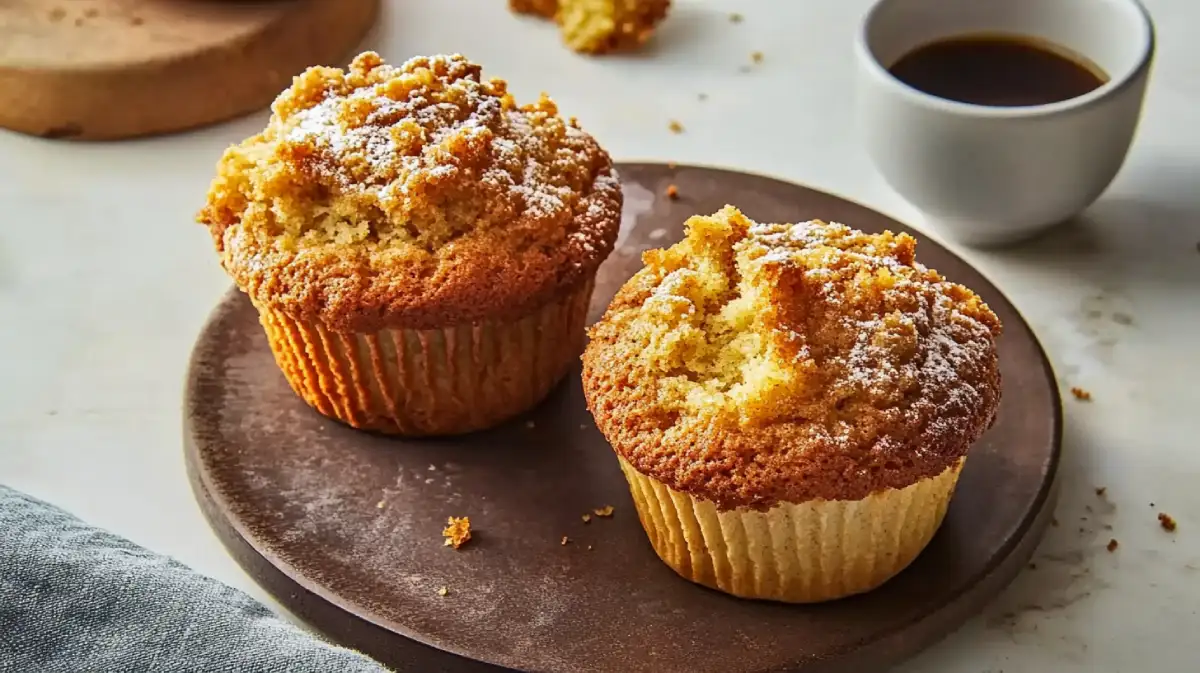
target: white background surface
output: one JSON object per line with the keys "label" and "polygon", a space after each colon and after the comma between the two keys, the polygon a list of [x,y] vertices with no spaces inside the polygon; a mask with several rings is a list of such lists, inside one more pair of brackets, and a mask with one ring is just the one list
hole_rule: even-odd
{"label": "white background surface", "polygon": [[[1176,672],[1200,668],[1194,640],[1200,629],[1200,395],[1200,197],[1192,196],[1200,181],[1200,39],[1200,3],[1183,0],[1148,0],[1159,29],[1159,53],[1139,136],[1118,181],[1084,219],[1032,243],[1006,251],[960,250],[1013,298],[1043,340],[1065,389],[1079,385],[1095,394],[1091,404],[1065,398],[1066,441],[1059,525],[1051,530],[1035,562],[982,616],[901,669],[907,673]],[[266,113],[174,138],[107,144],[53,142],[0,133],[0,480],[263,598],[210,532],[190,494],[180,454],[180,398],[189,350],[206,315],[228,285],[204,229],[192,223],[222,148],[260,129]],[[620,160],[645,159],[714,164],[780,176],[841,193],[922,228],[921,217],[886,187],[871,168],[852,129],[852,36],[868,0],[681,0],[651,49],[636,57],[588,59],[562,49],[553,26],[510,16],[503,0],[405,0],[391,3],[370,46],[395,61],[420,53],[462,51],[508,81],[521,101],[547,90]],[[1154,516],[1162,509],[1180,521],[1174,536],[1160,529]],[[742,73],[755,49],[765,53],[764,63]],[[669,133],[669,119],[681,120],[687,133]],[[1095,496],[1095,486],[1106,486],[1111,507]],[[740,26],[726,19],[731,10],[746,15]],[[1111,536],[1121,541],[1115,554],[1103,549]]]}

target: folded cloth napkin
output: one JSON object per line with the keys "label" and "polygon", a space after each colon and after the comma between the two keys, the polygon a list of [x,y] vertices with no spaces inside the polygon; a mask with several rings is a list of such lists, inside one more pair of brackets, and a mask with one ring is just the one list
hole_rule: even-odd
{"label": "folded cloth napkin", "polygon": [[383,667],[361,654],[325,643],[280,619],[244,593],[196,573],[174,560],[145,550],[120,537],[92,527],[53,506],[0,485],[0,673],[82,673],[231,672],[242,673],[387,673]]}

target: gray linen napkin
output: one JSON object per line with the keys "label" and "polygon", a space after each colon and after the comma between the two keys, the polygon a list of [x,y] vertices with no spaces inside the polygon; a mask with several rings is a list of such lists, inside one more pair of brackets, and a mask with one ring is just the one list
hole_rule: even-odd
{"label": "gray linen napkin", "polygon": [[90,526],[58,508],[0,485],[0,673],[81,673],[233,672],[240,673],[387,673],[379,664],[356,652],[326,644],[271,614],[270,610],[243,593],[194,572],[178,562],[139,547],[125,539]]}

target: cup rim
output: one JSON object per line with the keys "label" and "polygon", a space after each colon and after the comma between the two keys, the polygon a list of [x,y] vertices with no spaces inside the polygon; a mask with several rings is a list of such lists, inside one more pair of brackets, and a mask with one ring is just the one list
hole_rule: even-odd
{"label": "cup rim", "polygon": [[862,18],[855,42],[855,50],[859,59],[876,77],[911,101],[934,110],[948,112],[963,116],[981,118],[1024,118],[1045,116],[1078,110],[1092,106],[1134,84],[1150,66],[1156,50],[1156,32],[1154,22],[1141,0],[1118,0],[1132,6],[1138,16],[1145,46],[1136,65],[1119,77],[1111,79],[1088,93],[1065,100],[1047,104],[1024,106],[990,106],[963,102],[939,97],[910,86],[894,76],[876,57],[869,43],[868,32],[877,13],[890,0],[877,0]]}

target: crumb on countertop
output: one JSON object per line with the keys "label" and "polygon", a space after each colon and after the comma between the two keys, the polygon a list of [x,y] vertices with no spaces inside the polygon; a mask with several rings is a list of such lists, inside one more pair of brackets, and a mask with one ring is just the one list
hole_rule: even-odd
{"label": "crumb on countertop", "polygon": [[612,516],[614,511],[614,507],[610,505],[606,505],[600,508],[593,509],[594,514],[599,517],[603,517],[607,518]]}
{"label": "crumb on countertop", "polygon": [[1177,528],[1177,522],[1168,514],[1164,512],[1160,512],[1157,517],[1160,524],[1163,529],[1169,532],[1174,532]]}
{"label": "crumb on countertop", "polygon": [[442,585],[437,591],[437,595],[444,597],[448,595],[449,591],[448,587]]}
{"label": "crumb on countertop", "polygon": [[561,539],[561,543],[559,543],[563,546],[565,546],[572,540],[567,536],[563,536]]}
{"label": "crumb on countertop", "polygon": [[1106,495],[1107,489],[1106,487],[1096,487],[1095,492],[1098,497],[1103,497]]}
{"label": "crumb on countertop", "polygon": [[679,134],[684,132],[684,128],[682,124],[677,120],[671,119],[668,125],[669,130],[673,133]]}
{"label": "crumb on countertop", "polygon": [[1106,548],[1109,553],[1113,553],[1119,546],[1119,542],[1115,539],[1111,539],[1106,546]]}
{"label": "crumb on countertop", "polygon": [[1091,401],[1092,397],[1091,392],[1079,387],[1073,387],[1069,390],[1075,398],[1081,401]]}
{"label": "crumb on countertop", "polygon": [[442,533],[445,538],[444,545],[458,549],[471,539],[470,525],[470,521],[468,517],[449,517],[447,526]]}
{"label": "crumb on countertop", "polygon": [[591,551],[595,548],[591,545],[588,545],[587,548],[588,551]]}
{"label": "crumb on countertop", "polygon": [[591,514],[584,513],[581,517],[582,521],[586,524],[590,522],[592,517]]}
{"label": "crumb on countertop", "polygon": [[666,189],[666,196],[672,200],[676,200],[679,198],[679,194],[677,186],[673,184],[669,184]]}
{"label": "crumb on countertop", "polygon": [[381,500],[377,503],[376,507],[379,509],[383,509],[385,506],[385,500]]}

